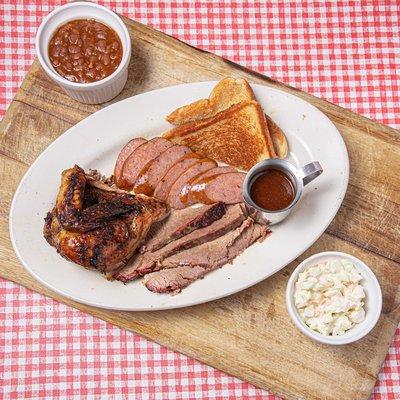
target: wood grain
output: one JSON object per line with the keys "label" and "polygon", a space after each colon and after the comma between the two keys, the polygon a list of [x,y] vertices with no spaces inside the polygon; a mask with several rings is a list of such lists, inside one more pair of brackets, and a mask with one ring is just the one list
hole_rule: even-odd
{"label": "wood grain", "polygon": [[[324,234],[312,247],[285,269],[263,282],[245,291],[220,300],[186,309],[146,313],[114,312],[82,305],[62,297],[42,286],[20,265],[12,249],[8,233],[8,213],[13,194],[24,172],[45,147],[71,126],[101,107],[80,104],[71,99],[45,75],[37,61],[35,61],[3,120],[0,133],[0,275],[119,326],[139,333],[158,342],[289,399],[367,399],[372,390],[378,373],[400,318],[400,247],[397,242],[400,235],[400,178],[398,172],[400,161],[400,137],[399,132],[322,100],[195,48],[138,23],[125,19],[131,35],[133,48],[128,83],[122,93],[114,101],[157,88],[185,82],[219,79],[224,76],[244,77],[252,82],[271,86],[296,95],[315,105],[333,121],[343,136],[349,152],[351,171],[349,189],[339,213]],[[315,343],[303,336],[292,324],[285,309],[284,292],[289,274],[297,263],[313,253],[326,250],[341,250],[362,258],[375,271],[382,286],[384,298],[383,314],[372,333],[357,343],[336,348]]]}

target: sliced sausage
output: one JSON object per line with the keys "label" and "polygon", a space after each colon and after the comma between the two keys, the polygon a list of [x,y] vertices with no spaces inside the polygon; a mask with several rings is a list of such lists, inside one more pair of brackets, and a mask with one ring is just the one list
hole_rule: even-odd
{"label": "sliced sausage", "polygon": [[122,176],[122,169],[124,164],[126,160],[134,150],[142,144],[147,142],[147,140],[143,138],[134,138],[125,145],[120,152],[117,159],[114,170],[114,180],[118,188],[119,187],[120,187]]}
{"label": "sliced sausage", "polygon": [[217,165],[215,161],[208,159],[204,159],[187,169],[175,182],[171,187],[167,198],[167,202],[172,208],[177,209],[181,209],[187,207],[186,203],[181,201],[181,193],[186,184],[194,178],[206,171],[213,169]]}
{"label": "sliced sausage", "polygon": [[[185,204],[186,207],[199,202],[192,193],[189,189],[194,185],[195,185],[201,181],[203,184],[217,175],[224,173],[235,172],[237,171],[235,167],[229,166],[217,166],[210,169],[194,177],[189,181],[184,186],[181,191],[181,202]],[[199,186],[196,186],[197,190],[198,190]],[[198,192],[192,192],[195,194]]]}
{"label": "sliced sausage", "polygon": [[134,188],[135,193],[141,193],[151,196],[154,192],[154,190],[158,183],[165,175],[170,168],[179,160],[192,151],[188,147],[179,145],[174,145],[161,153],[159,156],[149,162],[141,172],[135,183]]}
{"label": "sliced sausage", "polygon": [[168,148],[173,146],[173,143],[163,138],[155,138],[145,143],[144,143],[135,149],[134,152],[129,155],[124,164],[122,170],[122,178],[121,187],[127,189],[133,188],[138,176],[147,163],[151,160],[160,155],[160,153]]}
{"label": "sliced sausage", "polygon": [[173,165],[167,172],[164,176],[158,183],[154,191],[153,196],[158,199],[164,201],[166,200],[169,193],[170,189],[174,183],[179,177],[182,173],[190,167],[198,162],[202,157],[192,152],[187,154]]}
{"label": "sliced sausage", "polygon": [[211,204],[217,202],[222,202],[226,204],[234,204],[243,202],[243,193],[242,189],[245,173],[239,172],[234,172],[230,173],[227,173],[214,176],[199,181],[190,187],[190,195],[193,202],[208,204]]}
{"label": "sliced sausage", "polygon": [[218,166],[208,170],[191,180],[190,184],[194,184],[198,181],[202,179],[217,175],[224,173],[232,172],[236,172],[237,170],[235,167],[231,166]]}

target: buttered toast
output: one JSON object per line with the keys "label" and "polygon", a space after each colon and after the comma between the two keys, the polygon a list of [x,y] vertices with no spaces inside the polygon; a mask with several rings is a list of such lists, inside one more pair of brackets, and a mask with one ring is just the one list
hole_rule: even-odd
{"label": "buttered toast", "polygon": [[[202,99],[193,103],[183,106],[170,113],[166,118],[167,121],[176,126],[205,119],[210,118],[234,105],[244,101],[256,101],[253,90],[245,79],[225,78],[218,83],[211,92],[209,99]],[[283,132],[275,122],[266,114],[267,128],[265,135],[267,141],[272,140],[275,153],[279,158],[285,158],[288,153],[288,147],[286,138]]]}
{"label": "buttered toast", "polygon": [[268,129],[264,113],[260,105],[255,100],[243,101],[208,118],[186,123],[174,128],[163,135],[167,139],[177,144],[188,146],[194,151],[208,157],[222,161],[228,164],[247,171],[258,162],[264,159],[276,157],[272,141],[267,133]]}
{"label": "buttered toast", "polygon": [[213,89],[208,99],[202,99],[193,103],[178,108],[166,117],[167,121],[174,125],[181,125],[188,122],[192,122],[211,117],[222,111],[227,109],[234,105],[243,101],[249,101],[256,100],[253,91],[248,83],[245,79],[223,78]]}
{"label": "buttered toast", "polygon": [[269,132],[273,145],[277,158],[285,158],[288,154],[288,145],[287,140],[285,135],[279,126],[266,114],[265,115],[267,124]]}

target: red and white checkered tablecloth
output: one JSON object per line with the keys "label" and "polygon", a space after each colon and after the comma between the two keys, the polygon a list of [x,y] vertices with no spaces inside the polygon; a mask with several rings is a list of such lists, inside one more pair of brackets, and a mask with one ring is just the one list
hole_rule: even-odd
{"label": "red and white checkered tablecloth", "polygon": [[[221,55],[234,61],[383,123],[396,127],[400,127],[400,1],[387,1],[233,2],[175,1],[171,2],[145,1],[106,1],[101,3],[119,12],[174,36],[193,45]],[[173,399],[278,399],[266,392],[166,348],[7,281],[0,279],[0,399],[98,398]],[[1,88],[0,113],[2,117],[34,58],[34,37],[38,26],[45,15],[62,2],[20,1],[1,0],[0,75]],[[383,366],[373,395],[373,399],[400,399],[400,333],[398,329]]]}

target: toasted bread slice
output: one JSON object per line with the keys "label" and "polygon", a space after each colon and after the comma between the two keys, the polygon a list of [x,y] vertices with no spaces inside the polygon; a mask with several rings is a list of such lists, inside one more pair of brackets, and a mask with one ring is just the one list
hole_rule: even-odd
{"label": "toasted bread slice", "polygon": [[253,92],[248,82],[244,79],[237,79],[228,77],[222,80],[215,86],[210,95],[209,99],[203,99],[179,108],[171,113],[166,118],[167,121],[174,125],[181,125],[188,122],[192,122],[211,117],[229,108],[234,105],[244,101],[249,101],[256,100]]}
{"label": "toasted bread slice", "polygon": [[266,114],[265,115],[267,124],[270,136],[272,140],[274,149],[276,154],[278,158],[285,158],[288,154],[288,145],[287,140],[285,135],[279,126]]}
{"label": "toasted bread slice", "polygon": [[227,109],[209,118],[184,124],[174,128],[163,135],[163,137],[177,144],[188,146],[194,151],[206,157],[222,161],[228,164],[244,170],[247,170],[260,161],[267,158],[272,158],[276,156],[271,139],[265,135],[267,128],[265,116],[261,107],[256,101],[245,101],[234,105]]}
{"label": "toasted bread slice", "polygon": [[[225,78],[216,85],[210,95],[209,99],[203,99],[179,108],[168,115],[165,119],[172,124],[178,126],[189,122],[193,122],[212,117],[221,112],[240,102],[256,100],[252,89],[247,81],[241,78]],[[276,155],[280,158],[286,158],[288,151],[288,147],[286,138],[283,132],[274,122],[271,118],[267,116],[267,123],[268,129],[266,136],[270,135],[273,143]]]}

